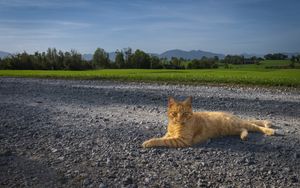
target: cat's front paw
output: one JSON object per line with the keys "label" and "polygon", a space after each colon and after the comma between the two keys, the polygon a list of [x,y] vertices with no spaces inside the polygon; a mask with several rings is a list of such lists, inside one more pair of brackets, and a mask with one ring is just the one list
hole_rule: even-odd
{"label": "cat's front paw", "polygon": [[142,145],[143,148],[149,148],[154,146],[154,143],[152,139],[145,141]]}

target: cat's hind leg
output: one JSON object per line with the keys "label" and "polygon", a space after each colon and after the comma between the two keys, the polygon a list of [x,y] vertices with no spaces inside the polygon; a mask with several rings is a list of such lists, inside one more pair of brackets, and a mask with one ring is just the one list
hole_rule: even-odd
{"label": "cat's hind leg", "polygon": [[250,122],[262,127],[269,128],[272,126],[271,121],[265,120],[249,120]]}
{"label": "cat's hind leg", "polygon": [[248,134],[248,133],[247,129],[242,129],[240,135],[241,140],[247,140]]}
{"label": "cat's hind leg", "polygon": [[275,134],[275,130],[274,129],[261,126],[259,126],[256,124],[249,121],[244,121],[242,128],[244,128],[248,130],[249,131],[260,132],[266,135],[270,136]]}

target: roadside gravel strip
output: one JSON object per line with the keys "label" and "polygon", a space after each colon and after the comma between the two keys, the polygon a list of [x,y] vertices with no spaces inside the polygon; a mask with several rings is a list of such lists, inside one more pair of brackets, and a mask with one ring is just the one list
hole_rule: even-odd
{"label": "roadside gravel strip", "polygon": [[[0,78],[0,187],[146,187],[300,187],[300,89],[279,90],[275,89],[230,87],[169,85],[159,84],[127,83],[112,81],[87,81],[9,78]],[[242,141],[237,137],[226,137],[212,140],[206,143],[188,148],[178,149],[159,148],[153,149],[142,149],[141,145],[143,141],[155,136],[162,136],[165,132],[167,122],[166,109],[168,95],[173,96],[178,99],[183,99],[188,96],[193,96],[193,105],[195,111],[207,110],[212,111],[228,111],[245,118],[267,119],[272,121],[276,129],[282,135],[269,137],[251,132],[248,141]]]}

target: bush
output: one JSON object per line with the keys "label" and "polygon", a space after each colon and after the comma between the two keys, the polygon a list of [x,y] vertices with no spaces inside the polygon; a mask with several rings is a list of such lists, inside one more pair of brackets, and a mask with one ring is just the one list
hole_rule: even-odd
{"label": "bush", "polygon": [[202,60],[195,59],[190,62],[187,66],[188,69],[205,69],[218,68],[218,65],[215,59],[210,59],[204,58],[206,59],[200,59]]}

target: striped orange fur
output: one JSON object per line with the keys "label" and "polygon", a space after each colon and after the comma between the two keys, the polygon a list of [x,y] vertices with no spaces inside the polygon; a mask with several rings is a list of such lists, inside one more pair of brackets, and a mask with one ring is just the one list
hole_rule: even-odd
{"label": "striped orange fur", "polygon": [[223,112],[193,112],[192,107],[192,98],[190,97],[182,102],[178,102],[173,98],[169,96],[168,105],[168,122],[167,132],[164,137],[158,138],[153,138],[144,142],[142,145],[144,148],[155,147],[187,147],[196,144],[201,143],[211,138],[223,136],[235,135],[239,135],[242,140],[246,140],[249,132],[259,132],[268,135],[274,135],[275,130],[270,128],[271,123],[269,121],[261,120],[244,120],[240,118],[229,113]]}

